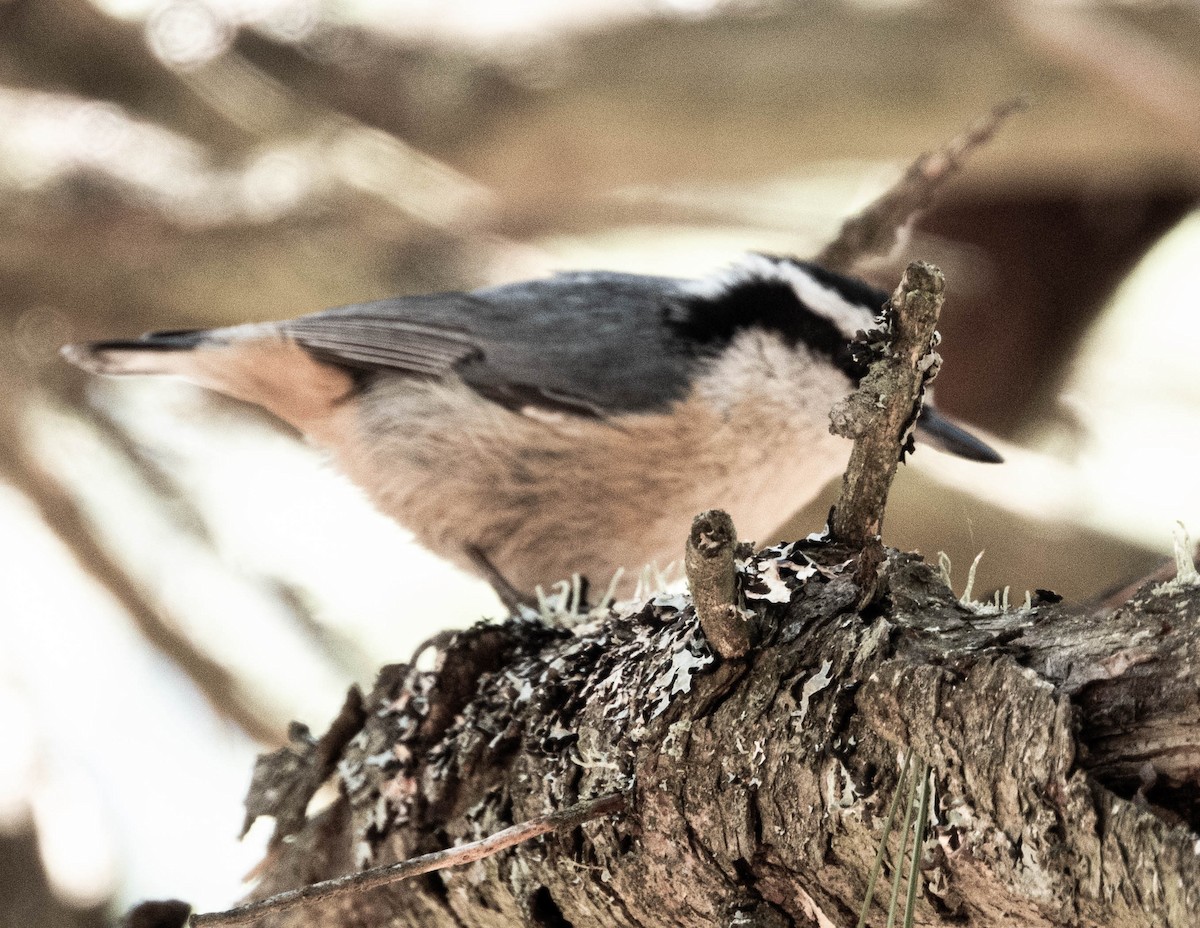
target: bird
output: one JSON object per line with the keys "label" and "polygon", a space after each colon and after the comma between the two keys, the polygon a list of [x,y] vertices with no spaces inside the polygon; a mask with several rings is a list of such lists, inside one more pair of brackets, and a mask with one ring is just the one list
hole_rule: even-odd
{"label": "bird", "polygon": [[[829,411],[866,373],[854,339],[872,326],[889,295],[868,283],[793,257],[750,254],[728,267],[695,279],[604,271],[578,271],[474,290],[401,297],[340,307],[290,319],[210,329],[150,332],[138,338],[66,345],[62,355],[85,371],[107,375],[171,375],[264,408],[308,437],[384,513],[408,528],[426,548],[489,581],[509,606],[528,601],[536,588],[578,575],[595,584],[678,560],[694,514],[716,507],[730,512],[742,538],[765,538],[844,470],[852,445],[829,431]],[[926,402],[915,429],[915,439],[972,461],[1000,462],[998,453]]]}

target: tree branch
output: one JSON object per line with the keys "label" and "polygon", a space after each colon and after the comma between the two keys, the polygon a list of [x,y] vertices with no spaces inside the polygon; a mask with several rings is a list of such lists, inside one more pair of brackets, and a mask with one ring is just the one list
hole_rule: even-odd
{"label": "tree branch", "polygon": [[[1200,738],[1195,722],[1200,680],[1200,587],[1141,594],[1098,629],[1089,611],[1059,603],[1009,611],[963,606],[934,570],[911,555],[891,554],[883,567],[889,593],[869,622],[853,612],[860,591],[849,572],[821,571],[791,583],[791,602],[760,606],[764,640],[751,662],[712,663],[691,607],[666,599],[585,630],[555,633],[518,619],[461,633],[496,660],[462,677],[469,662],[446,661],[442,673],[456,674],[454,714],[439,711],[437,677],[386,670],[365,706],[363,729],[344,748],[338,767],[344,796],[273,855],[257,893],[275,894],[376,861],[414,857],[429,846],[505,828],[540,807],[573,805],[578,794],[628,793],[628,814],[612,825],[548,842],[542,851],[484,859],[472,871],[442,870],[437,877],[263,915],[259,925],[283,928],[419,924],[426,928],[572,923],[697,928],[746,919],[767,925],[854,924],[900,775],[900,757],[910,751],[930,764],[929,840],[918,850],[917,923],[992,928],[1104,925],[1108,928],[1191,928],[1200,898],[1200,859],[1194,854]],[[782,576],[798,555],[791,545],[753,556],[754,570]],[[1161,785],[1145,790],[1133,772],[1150,762]]]}

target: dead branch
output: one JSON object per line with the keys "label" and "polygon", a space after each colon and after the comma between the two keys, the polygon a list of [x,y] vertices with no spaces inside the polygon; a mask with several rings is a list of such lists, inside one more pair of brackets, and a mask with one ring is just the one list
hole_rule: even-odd
{"label": "dead branch", "polygon": [[[494,926],[561,923],[700,928],[728,922],[852,924],[863,899],[906,751],[929,762],[934,784],[915,891],[918,924],[993,928],[1104,925],[1108,928],[1190,928],[1200,895],[1193,792],[1200,779],[1200,734],[1195,725],[1200,668],[1200,587],[1141,594],[1098,629],[1089,612],[1059,603],[1006,611],[965,605],[917,558],[892,552],[883,566],[888,593],[869,622],[855,612],[859,589],[849,572],[824,571],[790,583],[791,603],[759,604],[764,641],[751,662],[712,663],[690,606],[666,601],[571,634],[515,619],[461,633],[437,674],[391,668],[367,697],[362,730],[346,744],[338,768],[344,796],[273,855],[257,894],[270,895],[357,870],[353,860],[382,863],[531,818],[528,810],[575,804],[577,795],[628,790],[628,812],[618,821],[523,852],[491,856],[469,871],[440,871],[436,877],[262,915],[259,925],[277,927],[404,924],[446,928],[485,919]],[[755,555],[753,571],[779,573],[795,549]],[[1131,772],[1148,764],[1160,773],[1153,789]]]}
{"label": "dead branch", "polygon": [[[290,841],[276,840],[254,903],[192,919],[196,926],[256,921],[272,928],[406,924],[428,927],[603,924],[624,928],[709,928],[713,923],[837,924],[874,913],[884,844],[907,840],[878,826],[895,819],[905,757],[922,758],[909,786],[915,838],[906,895],[921,924],[1053,928],[1069,924],[1129,928],[1189,928],[1200,899],[1200,860],[1194,852],[1200,793],[1200,588],[1190,580],[1142,592],[1098,628],[1092,613],[1044,598],[1015,610],[962,602],[919,557],[883,551],[879,537],[890,481],[919,413],[922,390],[937,368],[935,325],[945,283],[935,267],[911,264],[890,305],[888,324],[864,346],[878,355],[860,389],[831,418],[856,444],[827,542],[799,542],[735,560],[736,537],[728,518],[713,511],[698,518],[688,542],[689,572],[703,606],[673,596],[570,630],[518,618],[452,636],[432,673],[401,665],[385,669],[364,703],[352,698],[324,747],[260,763],[247,812],[286,822]],[[734,608],[740,590],[760,644],[749,661],[716,661],[743,653],[725,618],[705,624],[705,611]],[[521,840],[619,809],[623,818],[519,854],[496,853]],[[313,787],[336,768],[342,796],[315,819],[302,816]],[[864,616],[864,585],[888,591]],[[858,571],[846,570],[846,548],[862,550]],[[436,876],[395,889],[393,882],[422,873]],[[468,861],[479,865],[467,874],[441,868]],[[769,598],[748,595],[769,576]]]}
{"label": "dead branch", "polygon": [[552,831],[571,829],[598,818],[622,811],[626,805],[625,796],[613,793],[507,828],[486,838],[393,864],[310,885],[263,899],[228,911],[193,915],[191,921],[192,926],[224,926],[250,923],[267,914],[284,912],[307,903],[331,900],[343,895],[365,893],[372,889],[450,867],[460,866],[487,858],[503,850]]}

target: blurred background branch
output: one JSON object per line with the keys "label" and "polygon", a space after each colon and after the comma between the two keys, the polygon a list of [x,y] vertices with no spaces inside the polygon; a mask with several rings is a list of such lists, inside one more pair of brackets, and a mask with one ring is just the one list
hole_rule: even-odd
{"label": "blurred background branch", "polygon": [[[813,256],[834,240],[843,222],[895,185],[917,154],[944,146],[998,103],[1020,95],[1031,104],[945,184],[895,253],[857,268],[888,289],[911,257],[936,262],[947,274],[938,405],[996,435],[1010,463],[986,471],[923,451],[901,473],[892,495],[887,542],[968,563],[986,547],[976,587],[1052,588],[1080,600],[1152,571],[1167,548],[1175,518],[1200,525],[1200,395],[1194,375],[1195,255],[1200,247],[1200,18],[1193,3],[873,0],[593,0],[493,3],[477,0],[0,0],[0,390],[0,706],[29,738],[0,771],[0,809],[42,808],[55,783],[83,776],[109,852],[73,837],[74,859],[53,853],[55,820],[13,813],[13,840],[40,840],[50,888],[88,913],[111,897],[182,896],[214,909],[231,901],[261,844],[233,845],[253,750],[279,740],[292,716],[323,728],[346,690],[433,633],[426,617],[456,612],[464,623],[498,609],[490,591],[426,556],[286,432],[260,415],[175,384],[86,382],[56,358],[61,342],[288,316],[389,295],[482,285],[578,266],[699,275],[753,249]],[[833,492],[779,529],[800,536],[821,527]]]}

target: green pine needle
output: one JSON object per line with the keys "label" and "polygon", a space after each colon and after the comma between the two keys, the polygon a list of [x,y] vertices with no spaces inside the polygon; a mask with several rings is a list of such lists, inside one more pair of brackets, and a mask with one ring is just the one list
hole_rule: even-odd
{"label": "green pine needle", "polygon": [[888,911],[887,928],[894,928],[897,904],[900,886],[904,879],[904,865],[915,797],[917,793],[918,778],[914,775],[910,783],[901,835],[901,843],[896,857],[893,864],[893,882]]}
{"label": "green pine needle", "polygon": [[921,858],[928,811],[930,788],[930,769],[928,763],[921,763],[921,793],[911,867],[909,873],[908,890],[903,928],[912,928],[919,880]]}
{"label": "green pine needle", "polygon": [[865,928],[867,918],[873,898],[877,881],[893,827],[900,798],[909,776],[912,752],[911,747],[905,753],[900,769],[900,775],[888,811],[878,849],[868,881],[864,900],[856,928]]}

